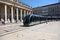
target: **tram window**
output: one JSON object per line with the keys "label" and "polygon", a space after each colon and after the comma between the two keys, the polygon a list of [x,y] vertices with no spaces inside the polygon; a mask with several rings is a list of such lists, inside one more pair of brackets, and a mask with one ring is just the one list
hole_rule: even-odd
{"label": "tram window", "polygon": [[34,16],[31,16],[31,21],[34,21]]}
{"label": "tram window", "polygon": [[32,20],[33,22],[39,20],[38,17],[34,16],[32,16],[31,18],[31,22]]}

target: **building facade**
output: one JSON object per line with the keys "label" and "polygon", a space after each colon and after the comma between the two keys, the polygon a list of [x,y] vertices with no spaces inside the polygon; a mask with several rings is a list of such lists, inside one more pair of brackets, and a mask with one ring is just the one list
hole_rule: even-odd
{"label": "building facade", "polygon": [[30,13],[31,13],[32,9],[29,5],[27,5],[21,2],[18,1],[20,0],[0,0],[0,21],[4,21],[4,23],[12,23],[20,21],[22,22],[22,18]]}
{"label": "building facade", "polygon": [[60,2],[58,3],[56,3],[44,6],[40,7],[33,8],[33,12],[34,14],[43,15],[47,15],[54,16],[58,16],[59,15],[60,17]]}

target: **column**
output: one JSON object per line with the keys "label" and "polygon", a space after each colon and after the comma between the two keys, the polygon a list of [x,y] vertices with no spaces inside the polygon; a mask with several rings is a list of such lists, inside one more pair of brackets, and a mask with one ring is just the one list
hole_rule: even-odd
{"label": "column", "polygon": [[7,23],[7,5],[5,5],[5,23]]}
{"label": "column", "polygon": [[18,21],[18,8],[16,8],[17,16],[17,23]]}
{"label": "column", "polygon": [[22,9],[20,9],[21,15],[21,22],[23,22],[22,19]]}
{"label": "column", "polygon": [[11,18],[12,24],[14,22],[13,13],[13,7],[11,7]]}
{"label": "column", "polygon": [[27,14],[28,16],[28,12],[27,10]]}
{"label": "column", "polygon": [[33,12],[31,11],[28,13],[31,14]]}
{"label": "column", "polygon": [[24,9],[24,18],[26,15],[25,16],[26,12]]}

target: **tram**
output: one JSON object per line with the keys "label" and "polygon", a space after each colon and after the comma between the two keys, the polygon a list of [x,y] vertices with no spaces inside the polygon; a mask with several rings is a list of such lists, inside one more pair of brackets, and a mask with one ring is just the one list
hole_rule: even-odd
{"label": "tram", "polygon": [[43,17],[45,16],[33,15],[35,14],[31,14],[26,16],[23,18],[23,23],[24,25],[28,25],[32,23],[33,22],[42,21],[40,20],[44,20],[47,19]]}
{"label": "tram", "polygon": [[33,22],[35,22],[40,21],[38,22],[43,21],[47,19],[48,20],[60,18],[60,17],[51,16],[53,17],[49,16],[44,16],[40,15],[30,14],[31,15],[26,15],[23,19],[23,23],[24,25],[28,25],[32,23]]}

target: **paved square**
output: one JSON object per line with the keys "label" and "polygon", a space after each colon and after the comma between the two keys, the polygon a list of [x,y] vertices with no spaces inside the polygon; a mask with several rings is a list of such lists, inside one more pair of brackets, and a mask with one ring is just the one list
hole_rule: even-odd
{"label": "paved square", "polygon": [[[10,28],[9,27],[7,30],[9,29],[9,32],[11,32],[11,33],[0,37],[0,40],[60,40],[60,21],[55,21],[53,22],[48,22],[47,24],[45,23],[33,26],[29,27],[20,27],[22,26],[10,27],[12,28],[12,32]],[[2,30],[0,28],[0,31],[3,31],[4,34],[4,31]],[[7,34],[8,31],[4,30],[6,31]],[[15,32],[13,32],[14,30]],[[18,30],[18,29],[19,29],[20,30]],[[0,32],[0,33],[1,33],[2,32]],[[16,30],[17,30],[17,31],[16,31]]]}

